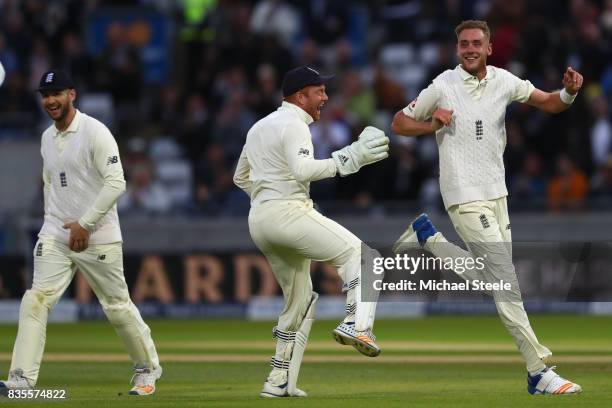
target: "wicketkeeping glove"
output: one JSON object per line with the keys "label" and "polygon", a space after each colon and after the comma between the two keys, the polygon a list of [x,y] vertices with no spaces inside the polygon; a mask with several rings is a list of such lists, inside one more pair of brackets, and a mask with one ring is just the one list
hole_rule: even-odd
{"label": "wicketkeeping glove", "polygon": [[384,159],[388,157],[389,143],[389,139],[381,129],[369,126],[363,130],[358,139],[350,145],[332,153],[332,157],[341,176],[345,176],[357,172],[361,167]]}

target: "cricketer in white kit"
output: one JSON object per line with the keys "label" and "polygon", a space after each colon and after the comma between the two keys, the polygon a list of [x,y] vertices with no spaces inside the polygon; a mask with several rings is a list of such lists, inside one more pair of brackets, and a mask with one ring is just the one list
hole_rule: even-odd
{"label": "cricketer in white kit", "polygon": [[340,175],[344,176],[358,171],[360,167],[387,158],[389,140],[382,131],[368,126],[360,135],[357,141],[333,153],[331,159],[315,160],[309,125],[320,118],[320,111],[327,99],[325,84],[331,77],[321,75],[310,67],[298,67],[285,74],[282,86],[284,101],[279,109],[257,122],[249,131],[234,176],[234,182],[251,197],[251,206],[248,221],[252,239],[268,260],[284,295],[285,306],[272,333],[277,340],[276,352],[271,362],[272,369],[260,395],[264,397],[301,397],[307,394],[296,387],[302,358],[315,313],[318,295],[313,292],[310,271],[311,260],[327,262],[336,267],[343,282],[343,290],[347,295],[347,316],[332,333],[340,344],[351,345],[364,355],[375,357],[381,352],[372,333],[375,315],[376,301],[362,301],[360,279],[362,257],[368,259],[379,254],[365,245],[354,234],[314,209],[309,193],[310,182]]}
{"label": "cricketer in white kit", "polygon": [[448,242],[435,228],[425,213],[419,216],[395,244],[394,251],[401,252],[421,246],[438,257],[484,258],[484,270],[475,269],[458,275],[467,280],[477,279],[494,283],[501,280],[511,283],[511,291],[488,293],[493,296],[500,318],[516,344],[526,363],[528,374],[528,391],[532,394],[567,394],[581,392],[580,386],[559,376],[542,360],[551,355],[550,350],[539,342],[531,326],[523,305],[518,281],[512,261],[511,232],[506,199],[507,194],[503,156],[506,143],[505,114],[507,105],[515,101],[528,104],[550,113],[558,113],[569,108],[582,84],[583,76],[569,67],[563,77],[564,89],[559,92],[548,93],[535,88],[529,81],[520,79],[504,69],[486,65],[487,56],[492,54],[489,29],[485,21],[467,20],[456,27],[457,53],[460,63],[455,69],[443,72],[410,104],[395,115],[391,129],[399,135],[414,136],[435,132],[439,149],[440,187],[445,207],[458,234],[468,247],[468,251]]}
{"label": "cricketer in white kit", "polygon": [[133,387],[128,394],[135,395],[151,395],[155,390],[155,381],[161,376],[162,370],[149,328],[130,299],[123,272],[122,239],[116,205],[116,201],[126,188],[117,144],[111,133],[104,124],[74,108],[76,93],[71,79],[62,71],[52,70],[42,76],[39,89],[42,97],[42,106],[54,122],[42,135],[41,152],[43,159],[44,205],[44,223],[34,250],[34,266],[32,287],[25,292],[20,306],[19,327],[14,347],[8,380],[0,382],[0,391],[18,388],[32,388],[36,385],[45,344],[47,317],[73,279],[75,270],[79,269],[96,295],[106,315],[125,345],[134,364]]}

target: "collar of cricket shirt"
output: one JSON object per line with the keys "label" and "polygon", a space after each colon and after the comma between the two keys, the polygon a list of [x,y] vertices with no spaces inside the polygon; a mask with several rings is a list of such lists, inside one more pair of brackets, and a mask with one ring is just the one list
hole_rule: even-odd
{"label": "collar of cricket shirt", "polygon": [[81,112],[77,109],[74,117],[70,124],[64,131],[60,131],[55,128],[56,133],[55,136],[63,136],[69,133],[73,133],[78,131],[80,126],[81,116],[82,116]]}
{"label": "collar of cricket shirt", "polygon": [[464,82],[475,81],[476,84],[485,83],[492,79],[494,76],[494,70],[492,66],[487,65],[486,67],[487,73],[485,77],[480,82],[476,76],[474,76],[468,72],[459,64],[457,67],[458,72],[461,78]]}
{"label": "collar of cricket shirt", "polygon": [[280,109],[287,109],[297,113],[301,120],[302,120],[308,125],[309,125],[314,121],[313,119],[308,113],[298,106],[289,102],[285,101],[283,101],[281,106]]}

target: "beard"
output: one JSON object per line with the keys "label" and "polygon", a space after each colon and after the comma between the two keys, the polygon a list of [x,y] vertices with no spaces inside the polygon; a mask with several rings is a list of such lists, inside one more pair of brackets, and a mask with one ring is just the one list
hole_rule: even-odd
{"label": "beard", "polygon": [[67,116],[69,112],[69,106],[67,105],[61,104],[59,108],[59,113],[56,117],[50,112],[47,110],[48,115],[52,120],[56,122],[60,122],[64,120]]}

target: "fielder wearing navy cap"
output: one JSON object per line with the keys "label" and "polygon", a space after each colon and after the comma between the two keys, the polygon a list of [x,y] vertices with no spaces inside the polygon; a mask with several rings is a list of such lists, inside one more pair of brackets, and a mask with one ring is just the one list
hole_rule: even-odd
{"label": "fielder wearing navy cap", "polygon": [[59,91],[67,89],[74,89],[75,87],[73,82],[67,74],[60,70],[51,70],[44,73],[41,78],[39,83],[38,92],[49,91]]}
{"label": "fielder wearing navy cap", "polygon": [[322,75],[317,71],[312,68],[305,66],[301,66],[288,71],[284,76],[282,86],[283,96],[286,97],[308,86],[319,85],[325,84],[334,77],[333,75],[325,76],[327,75]]}

